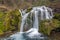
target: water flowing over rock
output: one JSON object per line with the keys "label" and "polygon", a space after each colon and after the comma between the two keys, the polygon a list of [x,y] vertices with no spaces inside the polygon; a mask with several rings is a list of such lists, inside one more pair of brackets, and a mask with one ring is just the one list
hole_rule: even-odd
{"label": "water flowing over rock", "polygon": [[[40,6],[38,7],[33,7],[31,11],[27,13],[26,14],[27,9],[25,10],[19,10],[20,14],[21,12],[22,20],[20,30],[20,32],[15,34],[11,35],[9,39],[8,37],[8,40],[46,40],[46,38],[43,34],[38,32],[39,28],[39,21],[44,20],[51,20],[53,17],[52,9],[44,6]],[[27,29],[27,31],[24,32],[24,27],[26,31]]]}

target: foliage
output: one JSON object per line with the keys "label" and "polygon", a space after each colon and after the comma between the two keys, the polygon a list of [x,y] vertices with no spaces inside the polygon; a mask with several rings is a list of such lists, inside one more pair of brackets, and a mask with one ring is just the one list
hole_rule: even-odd
{"label": "foliage", "polygon": [[16,11],[13,11],[9,13],[6,14],[5,22],[3,23],[5,23],[6,31],[8,30],[17,29],[18,31],[18,27],[19,19],[20,14],[18,10],[14,10]]}
{"label": "foliage", "polygon": [[5,14],[6,13],[0,12],[0,33],[3,32],[4,28],[5,29],[3,24],[5,15]]}
{"label": "foliage", "polygon": [[55,13],[54,15],[54,19],[56,19],[60,21],[60,13]]}
{"label": "foliage", "polygon": [[4,34],[4,33],[1,29],[0,31],[0,35]]}
{"label": "foliage", "polygon": [[4,13],[5,12],[0,12],[0,33],[3,34],[5,32],[12,31],[13,30],[18,31],[19,29],[19,25],[21,24],[19,24],[21,19],[19,18],[21,18],[20,15],[19,10],[16,9],[16,10],[10,12]]}
{"label": "foliage", "polygon": [[52,30],[57,28],[60,27],[59,24],[60,26],[60,22],[58,20],[54,19],[50,20],[47,20],[41,21],[39,29],[39,31],[47,35],[50,35],[50,33]]}

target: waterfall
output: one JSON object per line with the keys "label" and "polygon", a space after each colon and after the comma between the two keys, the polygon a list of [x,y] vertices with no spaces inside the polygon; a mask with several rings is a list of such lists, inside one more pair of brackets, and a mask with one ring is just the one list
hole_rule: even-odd
{"label": "waterfall", "polygon": [[49,18],[49,14],[47,8],[48,7],[43,6],[45,7],[42,7],[44,10],[46,17],[45,15],[46,19],[51,19]]}
{"label": "waterfall", "polygon": [[26,20],[29,13],[25,13],[25,11],[21,12],[20,9],[19,12],[21,13],[22,19],[20,30],[20,32],[23,32],[23,28]]}
{"label": "waterfall", "polygon": [[20,32],[23,32],[23,27],[26,19],[29,13],[28,13],[24,15],[22,19],[21,27],[20,28]]}
{"label": "waterfall", "polygon": [[[19,10],[20,13],[21,13],[21,17],[22,17],[21,27],[20,27],[20,32],[19,32],[10,36],[11,37],[10,40],[45,40],[46,37],[44,37],[44,35],[41,33],[38,32],[39,29],[39,21],[41,21],[41,20],[47,20],[47,19],[49,20],[53,18],[53,13],[52,13],[52,9],[44,6],[39,6],[39,7],[33,7],[32,10],[30,12],[26,13],[27,9],[26,10]],[[24,32],[23,30],[24,30],[24,27],[27,26],[29,28],[31,25],[34,25],[28,30]],[[31,17],[30,19],[29,17]],[[29,25],[28,23],[30,23]],[[30,25],[30,24],[32,24]],[[31,14],[31,15],[30,15]],[[27,22],[27,23],[26,23]],[[27,25],[28,25],[28,26]],[[22,32],[22,33],[21,33]]]}
{"label": "waterfall", "polygon": [[34,21],[33,28],[36,28],[38,31],[38,11],[35,11],[35,17]]}

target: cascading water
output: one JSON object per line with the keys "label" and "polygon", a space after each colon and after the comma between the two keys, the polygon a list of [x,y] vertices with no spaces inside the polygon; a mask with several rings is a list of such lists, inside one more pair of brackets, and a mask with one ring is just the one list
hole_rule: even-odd
{"label": "cascading water", "polygon": [[[41,7],[33,7],[32,10],[29,13],[26,13],[26,10],[25,11],[21,11],[19,9],[20,12],[22,17],[22,23],[21,23],[21,28],[19,33],[16,33],[16,34],[10,36],[10,38],[8,40],[47,40],[45,39],[46,37],[44,37],[44,35],[42,33],[40,33],[38,31],[39,30],[39,23],[38,22],[42,20],[47,20],[47,19],[49,20],[53,18],[52,9],[47,7],[49,7],[41,6]],[[28,30],[24,32],[23,32],[23,28],[26,26],[25,24],[30,25],[31,23],[32,27]],[[32,17],[29,19],[29,17]],[[28,22],[27,19],[29,19]],[[28,28],[31,26],[28,26]],[[40,20],[37,20],[40,19]],[[30,23],[30,24],[27,24]],[[29,22],[29,21],[31,21]],[[31,14],[31,15],[30,14]],[[30,15],[30,16],[29,16]],[[27,22],[27,23],[26,22]]]}
{"label": "cascading water", "polygon": [[38,11],[35,11],[35,17],[33,27],[34,28],[38,29]]}
{"label": "cascading water", "polygon": [[25,13],[25,11],[21,12],[19,9],[19,13],[20,12],[22,17],[22,21],[21,25],[20,32],[23,32],[23,27],[24,25],[26,20],[29,13]]}

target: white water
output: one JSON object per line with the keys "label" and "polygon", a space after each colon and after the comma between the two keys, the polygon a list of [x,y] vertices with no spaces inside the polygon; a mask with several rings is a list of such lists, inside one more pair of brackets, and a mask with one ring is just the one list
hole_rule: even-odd
{"label": "white water", "polygon": [[38,31],[38,11],[35,11],[35,17],[34,21],[33,28],[36,28]]}
{"label": "white water", "polygon": [[[25,13],[25,11],[23,11],[23,13],[19,10],[20,13],[21,13],[21,16],[22,16],[22,23],[21,23],[20,32],[23,32],[23,27],[24,27],[25,22],[29,13]],[[24,13],[24,14],[23,13]]]}
{"label": "white water", "polygon": [[[20,29],[20,32],[13,35],[12,36],[10,36],[11,38],[10,38],[11,40],[45,40],[45,38],[44,35],[38,32],[39,29],[39,21],[41,21],[41,20],[47,20],[47,19],[49,20],[53,18],[52,9],[44,6],[41,6],[41,7],[33,7],[33,9],[30,11],[30,13],[26,13],[26,10],[21,11],[19,10],[21,14],[22,17],[22,23],[21,23],[21,27],[20,28],[22,28]],[[31,14],[30,16],[32,15],[33,16],[32,19],[29,19],[33,21],[33,24],[30,23],[31,25],[34,25],[31,27],[31,29],[28,30],[27,31],[23,32],[24,29],[23,29],[25,26],[26,21],[28,22],[27,19],[28,19],[28,15]],[[38,20],[38,17],[40,18],[40,20]],[[40,15],[39,17],[38,15]],[[27,25],[29,25],[28,23]],[[30,27],[28,26],[28,28]],[[32,19],[33,19],[33,20]]]}

